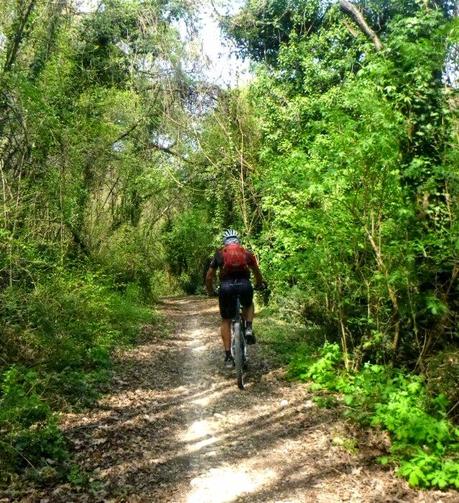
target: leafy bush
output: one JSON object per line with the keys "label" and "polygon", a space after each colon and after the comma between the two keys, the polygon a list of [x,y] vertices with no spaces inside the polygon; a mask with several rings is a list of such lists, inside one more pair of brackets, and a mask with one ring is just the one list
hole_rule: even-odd
{"label": "leafy bush", "polygon": [[435,395],[442,393],[446,395],[451,405],[449,413],[454,420],[459,424],[459,388],[457,384],[459,381],[459,349],[453,347],[449,347],[428,359],[425,369],[425,373],[427,377],[427,386],[430,394]]}
{"label": "leafy bush", "polygon": [[212,246],[214,238],[213,232],[208,222],[208,217],[205,211],[192,209],[180,214],[166,229],[165,241],[166,245],[167,261],[171,271],[177,278],[180,286],[186,293],[193,294],[203,287],[205,270],[208,263],[209,256],[213,250]]}
{"label": "leafy bush", "polygon": [[[318,360],[312,361],[307,359],[302,367],[297,360],[291,364],[291,373],[304,380],[314,380],[313,387],[339,393],[343,404],[345,403],[347,416],[365,425],[382,428],[390,433],[392,441],[389,456],[384,456],[379,460],[384,464],[390,462],[399,465],[398,473],[406,478],[412,486],[445,488],[450,487],[459,488],[459,431],[447,417],[448,400],[441,394],[433,399],[428,395],[424,377],[406,374],[401,371],[387,366],[366,363],[360,372],[344,373],[341,353],[338,344],[325,343]],[[331,406],[329,400],[319,400],[325,406]]]}
{"label": "leafy bush", "polygon": [[8,287],[0,295],[0,330],[4,335],[3,345],[0,349],[0,465],[2,476],[0,484],[8,484],[12,473],[23,473],[39,482],[65,476],[69,469],[69,456],[64,438],[58,427],[54,409],[86,406],[96,399],[101,388],[110,376],[111,354],[113,348],[134,342],[142,323],[153,321],[151,309],[141,304],[142,293],[138,285],[128,285],[124,292],[115,291],[110,280],[100,273],[58,270],[55,274],[40,278],[33,288]]}
{"label": "leafy bush", "polygon": [[119,291],[130,295],[130,290],[137,289],[140,297],[145,300],[154,301],[163,293],[167,282],[163,274],[165,257],[164,247],[160,240],[153,237],[147,239],[139,228],[125,225],[117,229],[110,238],[105,241],[103,246],[97,255],[97,261],[104,272],[105,276],[110,279],[114,287]]}
{"label": "leafy bush", "polygon": [[13,366],[0,376],[0,429],[2,436],[0,443],[0,466],[2,475],[0,479],[0,483],[8,482],[8,473],[15,471],[26,471],[30,476],[50,479],[62,474],[66,469],[66,462],[69,457],[65,440],[57,425],[57,420],[50,407],[38,392],[43,386],[37,373],[20,366]]}
{"label": "leafy bush", "polygon": [[335,367],[341,360],[341,351],[337,343],[330,343],[326,342],[323,347],[322,353],[320,358],[309,366],[308,370],[301,376],[312,379],[316,382],[321,384],[324,383],[331,383],[335,376]]}
{"label": "leafy bush", "polygon": [[2,294],[2,303],[0,309],[0,318],[3,331],[7,334],[6,343],[0,351],[1,361],[38,365],[49,370],[59,371],[73,369],[82,369],[89,370],[108,365],[110,350],[117,345],[129,343],[134,340],[140,323],[151,320],[151,310],[139,304],[139,295],[134,291],[128,289],[125,295],[113,291],[107,278],[93,273],[74,275],[60,271],[54,275],[39,283],[31,291],[15,288],[7,288]]}

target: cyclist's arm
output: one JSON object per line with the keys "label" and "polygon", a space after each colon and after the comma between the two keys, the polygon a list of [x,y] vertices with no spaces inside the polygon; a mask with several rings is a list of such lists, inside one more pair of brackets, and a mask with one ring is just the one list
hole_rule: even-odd
{"label": "cyclist's arm", "polygon": [[219,250],[218,249],[209,265],[209,268],[206,275],[206,281],[205,279],[206,288],[208,295],[211,296],[214,294],[215,290],[214,283],[215,285],[216,275],[217,269],[222,266],[222,258]]}
{"label": "cyclist's arm", "polygon": [[214,283],[216,276],[216,268],[215,268],[211,266],[208,270],[206,276],[206,289],[208,294],[211,295],[214,291]]}
{"label": "cyclist's arm", "polygon": [[253,264],[255,265],[250,266],[250,268],[254,276],[255,281],[255,285],[256,287],[260,287],[265,284],[262,274],[257,264]]}
{"label": "cyclist's arm", "polygon": [[265,283],[261,272],[258,265],[257,259],[256,259],[254,254],[250,251],[248,251],[247,254],[247,262],[248,266],[253,274],[255,281],[255,287],[258,288],[262,288]]}

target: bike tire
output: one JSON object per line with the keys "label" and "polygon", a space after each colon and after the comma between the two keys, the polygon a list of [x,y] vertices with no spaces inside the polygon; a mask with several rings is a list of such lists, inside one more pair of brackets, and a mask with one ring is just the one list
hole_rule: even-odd
{"label": "bike tire", "polygon": [[244,359],[242,337],[242,333],[241,326],[240,322],[235,322],[233,326],[234,334],[233,333],[234,341],[234,358],[236,374],[237,378],[237,383],[240,390],[244,389]]}

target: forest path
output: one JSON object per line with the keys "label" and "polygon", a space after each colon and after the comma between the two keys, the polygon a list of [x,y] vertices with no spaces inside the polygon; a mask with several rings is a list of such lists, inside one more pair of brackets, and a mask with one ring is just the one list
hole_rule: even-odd
{"label": "forest path", "polygon": [[406,483],[375,463],[374,459],[380,452],[368,441],[353,455],[338,445],[346,442],[346,426],[334,410],[320,409],[313,404],[303,385],[284,381],[282,369],[275,366],[265,354],[263,341],[251,348],[251,360],[246,390],[240,392],[236,385],[234,371],[223,369],[223,354],[218,333],[218,314],[215,300],[195,298],[176,298],[164,300],[161,309],[174,333],[166,335],[147,329],[144,344],[119,354],[112,392],[100,400],[96,407],[83,414],[68,414],[63,420],[63,427],[76,451],[77,462],[92,475],[89,487],[78,490],[68,484],[42,491],[37,501],[69,501],[209,503],[240,502],[286,503],[307,502],[429,502],[454,501],[441,493],[422,493],[410,490]]}

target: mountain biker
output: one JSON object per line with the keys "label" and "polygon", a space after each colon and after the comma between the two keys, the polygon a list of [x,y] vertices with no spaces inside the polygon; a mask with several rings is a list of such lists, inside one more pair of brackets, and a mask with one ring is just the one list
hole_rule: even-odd
{"label": "mountain biker", "polygon": [[217,269],[219,269],[220,288],[218,293],[221,318],[221,335],[225,351],[225,366],[233,367],[233,358],[231,354],[231,320],[236,314],[237,296],[239,295],[240,301],[243,308],[243,317],[245,321],[245,331],[247,344],[255,344],[256,340],[252,326],[254,316],[253,289],[250,279],[250,273],[253,272],[256,288],[265,288],[265,283],[255,257],[253,253],[241,246],[238,233],[233,229],[227,229],[223,235],[223,246],[217,250],[209,266],[206,276],[206,288],[210,297],[214,294],[214,285]]}

